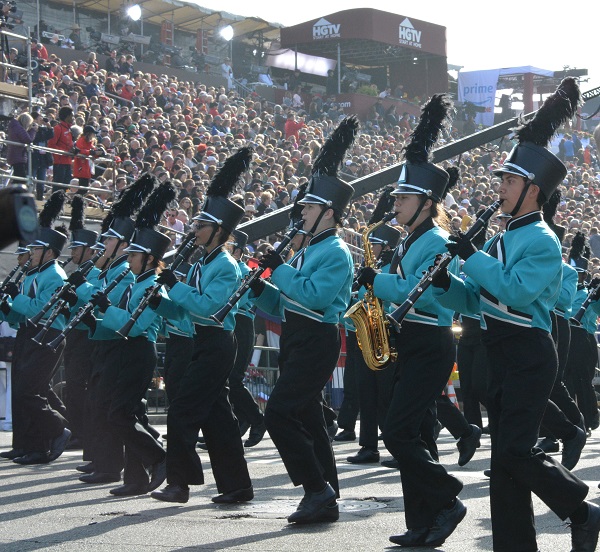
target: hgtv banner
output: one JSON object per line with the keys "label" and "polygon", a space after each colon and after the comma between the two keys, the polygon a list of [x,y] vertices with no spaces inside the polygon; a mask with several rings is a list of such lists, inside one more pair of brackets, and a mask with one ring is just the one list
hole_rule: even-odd
{"label": "hgtv banner", "polygon": [[465,72],[459,72],[458,77],[458,100],[461,102],[470,102],[476,106],[485,108],[485,112],[478,113],[475,119],[477,123],[488,127],[493,125],[494,121],[494,110],[496,90],[500,69]]}

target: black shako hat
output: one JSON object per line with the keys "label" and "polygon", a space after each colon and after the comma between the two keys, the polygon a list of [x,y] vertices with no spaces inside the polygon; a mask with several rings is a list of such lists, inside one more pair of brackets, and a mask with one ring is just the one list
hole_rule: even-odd
{"label": "black shako hat", "polygon": [[549,142],[561,125],[573,117],[576,112],[581,99],[581,92],[574,77],[565,77],[555,92],[545,100],[542,106],[529,121],[522,119],[519,126],[515,132],[515,136],[519,143],[513,148],[502,166],[492,172],[498,177],[505,173],[514,174],[531,181],[539,187],[547,200],[561,183],[567,174],[567,169],[561,160],[547,149]]}

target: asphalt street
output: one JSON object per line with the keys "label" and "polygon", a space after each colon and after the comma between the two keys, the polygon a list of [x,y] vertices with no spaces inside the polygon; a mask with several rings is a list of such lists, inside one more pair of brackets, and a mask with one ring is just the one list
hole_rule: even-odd
{"label": "asphalt street", "polygon": [[[91,486],[80,482],[75,467],[81,463],[81,451],[67,451],[54,463],[37,466],[20,466],[7,460],[0,460],[0,548],[1,552],[48,551],[180,551],[213,550],[282,552],[401,550],[389,543],[388,536],[405,531],[400,480],[397,472],[376,464],[352,465],[344,460],[358,450],[358,443],[335,443],[342,495],[340,520],[336,523],[305,526],[290,526],[286,520],[302,497],[302,490],[291,485],[271,439],[267,439],[246,452],[256,496],[253,501],[244,505],[216,506],[209,499],[217,494],[206,451],[198,450],[206,469],[206,485],[192,488],[190,501],[183,505],[171,505],[147,497],[115,498],[107,492],[116,484]],[[461,498],[468,507],[467,516],[455,532],[439,550],[458,552],[492,549],[487,478],[482,473],[489,463],[490,437],[483,436],[481,447],[468,465],[462,468],[457,465],[458,455],[455,440],[443,429],[438,442],[441,462],[465,483]],[[570,535],[568,527],[534,497],[540,551],[562,552],[570,550]],[[600,450],[600,429],[588,441],[581,460],[574,472],[590,485],[588,499],[600,504],[598,454]],[[0,432],[0,450],[10,449],[11,436],[10,432]],[[383,450],[381,459],[390,458]]]}

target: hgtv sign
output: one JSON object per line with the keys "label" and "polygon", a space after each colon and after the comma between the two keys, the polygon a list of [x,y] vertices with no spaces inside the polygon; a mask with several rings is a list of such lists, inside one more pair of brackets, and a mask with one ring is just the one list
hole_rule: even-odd
{"label": "hgtv sign", "polygon": [[335,24],[331,23],[322,17],[320,20],[316,22],[313,26],[313,40],[317,40],[333,38],[338,38],[341,36],[340,32],[341,24]]}

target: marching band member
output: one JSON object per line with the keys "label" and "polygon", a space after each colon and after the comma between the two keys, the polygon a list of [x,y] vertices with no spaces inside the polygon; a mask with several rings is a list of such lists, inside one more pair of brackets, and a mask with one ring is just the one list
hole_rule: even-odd
{"label": "marching band member", "polygon": [[[64,350],[64,357],[66,392],[65,404],[72,434],[69,448],[82,448],[84,442],[89,436],[84,437],[88,429],[87,420],[89,413],[87,409],[87,387],[92,368],[91,361],[91,353],[95,343],[88,338],[88,328],[82,324],[80,328],[76,328],[68,337]],[[92,247],[96,244],[98,236],[97,232],[84,228],[84,201],[81,195],[75,195],[71,202],[71,220],[69,228],[71,235],[71,242],[68,247],[73,264],[80,268],[94,257],[95,251]],[[87,273],[87,278],[97,280],[100,270],[95,266]],[[73,307],[74,312],[85,303],[79,299]]]}
{"label": "marching band member", "polygon": [[490,370],[488,409],[492,442],[490,493],[494,551],[537,551],[531,493],[535,494],[562,519],[571,519],[572,550],[576,552],[595,551],[600,529],[600,506],[584,501],[588,491],[588,486],[551,457],[535,447],[539,427],[557,373],[557,354],[551,335],[550,312],[559,296],[562,276],[561,246],[556,236],[542,219],[541,207],[562,181],[567,171],[563,163],[545,147],[554,133],[562,123],[574,116],[580,99],[579,89],[574,78],[566,77],[556,92],[546,100],[534,117],[516,130],[517,143],[497,173],[503,179],[498,190],[503,210],[512,216],[504,232],[495,237],[480,251],[462,234],[455,236],[447,249],[464,260],[463,271],[469,277],[464,281],[442,270],[434,281],[435,293],[440,302],[461,312],[475,312],[481,308],[483,339],[489,352]]}
{"label": "marching band member", "polygon": [[252,500],[254,493],[246,463],[238,424],[228,399],[227,381],[235,361],[236,350],[234,332],[236,308],[229,312],[221,328],[209,317],[222,307],[239,286],[241,275],[236,261],[222,248],[244,214],[244,210],[227,197],[248,165],[251,157],[250,148],[243,148],[225,162],[210,184],[202,211],[195,219],[196,244],[204,247],[205,253],[202,259],[193,265],[188,274],[186,283],[180,282],[171,270],[163,270],[158,280],[168,288],[168,297],[158,297],[151,304],[157,313],[172,321],[191,318],[195,325],[194,350],[192,360],[180,376],[177,393],[170,404],[167,420],[167,486],[150,494],[156,500],[185,503],[189,500],[189,485],[200,485],[205,482],[202,465],[195,448],[200,428],[209,454],[219,495],[211,499],[216,503],[232,503]]}
{"label": "marching band member", "polygon": [[[241,427],[245,424],[249,424],[250,428],[249,436],[244,445],[246,447],[256,446],[262,439],[266,431],[263,414],[248,389],[244,386],[243,381],[247,367],[250,363],[253,352],[255,340],[253,302],[249,297],[248,291],[243,298],[237,304],[238,310],[235,316],[235,334],[237,345],[237,353],[235,363],[229,378],[230,400]],[[242,258],[248,239],[248,235],[238,230],[234,230],[232,256],[237,262],[243,279],[251,271]]]}
{"label": "marching band member", "polygon": [[[148,493],[161,485],[166,476],[165,451],[156,438],[157,432],[150,433],[148,429],[139,423],[140,408],[152,378],[157,361],[156,344],[157,333],[162,321],[152,309],[146,308],[137,319],[126,339],[119,340],[117,346],[119,353],[114,362],[105,366],[101,376],[100,388],[111,390],[103,395],[105,415],[102,419],[101,432],[110,433],[125,451],[124,485],[111,489],[110,494],[118,496],[132,496]],[[138,215],[136,221],[136,229],[130,244],[123,251],[128,254],[127,261],[136,280],[127,287],[118,301],[112,304],[106,295],[98,292],[93,296],[99,311],[103,316],[101,323],[103,327],[116,332],[128,321],[147,291],[154,286],[163,256],[171,244],[170,238],[154,229],[168,205],[176,198],[176,190],[170,182],[164,182],[152,193]]]}
{"label": "marching band member", "polygon": [[353,263],[347,247],[337,234],[343,213],[353,193],[353,188],[336,177],[337,168],[354,139],[359,123],[353,116],[343,121],[324,145],[313,166],[313,173],[305,196],[297,203],[303,206],[304,229],[311,239],[293,267],[272,250],[261,259],[261,266],[272,269],[271,284],[258,279],[252,289],[258,307],[283,318],[279,360],[280,375],[270,395],[265,414],[267,429],[279,452],[293,484],[303,486],[305,494],[296,511],[287,518],[290,523],[307,523],[338,520],[339,514],[338,503],[339,489],[335,461],[323,414],[322,391],[335,369],[340,350],[339,320],[349,303],[353,276]]}
{"label": "marching band member", "polygon": [[[90,333],[90,338],[96,342],[91,354],[92,370],[88,385],[88,400],[90,408],[90,432],[93,438],[84,450],[84,459],[89,459],[91,463],[76,468],[84,473],[78,480],[90,484],[101,484],[119,481],[124,462],[122,444],[106,431],[106,425],[103,421],[107,413],[103,398],[110,395],[111,387],[110,382],[105,382],[106,388],[101,384],[106,381],[101,377],[106,367],[118,363],[120,354],[119,343],[121,338],[113,331],[96,322],[94,331]],[[125,250],[128,246],[135,230],[134,221],[130,218],[141,206],[156,184],[156,179],[146,173],[124,191],[103,222],[101,235],[102,243],[95,246],[103,248],[104,252],[97,264],[101,267],[101,271],[97,276],[86,279],[78,272],[72,273],[68,280],[75,286],[78,298],[85,303],[89,302],[96,293],[104,289],[129,267]],[[117,305],[126,288],[134,282],[134,275],[129,272],[108,295],[109,300]]]}
{"label": "marching band member", "polygon": [[[23,336],[27,338],[18,357],[19,363],[14,367],[15,375],[12,391],[13,426],[24,446],[23,455],[12,460],[19,464],[40,464],[52,461],[60,456],[68,443],[71,433],[63,416],[49,405],[47,395],[50,381],[56,370],[62,354],[62,348],[57,352],[31,341],[40,329],[23,327]],[[14,284],[7,286],[7,292],[13,300],[6,303],[7,320],[23,324],[41,310],[57,289],[63,286],[66,275],[57,260],[68,238],[66,228],[52,228],[52,223],[59,215],[65,200],[65,192],[57,191],[49,198],[39,216],[40,232],[39,238],[28,246],[31,252],[32,277],[25,280],[22,292]],[[65,326],[65,317],[61,313],[53,323],[47,334],[51,337],[56,336]],[[49,314],[40,322],[46,322]]]}
{"label": "marching band member", "polygon": [[[457,497],[463,486],[461,481],[449,474],[439,462],[434,436],[436,417],[435,403],[447,384],[454,363],[455,349],[451,327],[453,312],[443,307],[434,299],[432,290],[428,289],[419,299],[406,317],[400,334],[396,336],[398,359],[397,377],[383,432],[384,443],[399,464],[405,508],[407,533],[390,537],[390,541],[401,546],[440,546],[466,515],[466,508]],[[396,250],[389,274],[381,274],[366,266],[357,277],[360,284],[372,284],[376,297],[396,303],[403,302],[439,253],[443,252],[448,239],[447,220],[441,203],[449,181],[449,173],[429,161],[429,153],[447,122],[452,103],[446,95],[434,95],[425,107],[405,152],[406,159],[395,192],[396,200],[394,206],[397,222],[407,227],[409,234]],[[451,268],[455,272],[457,263],[453,261]]]}

